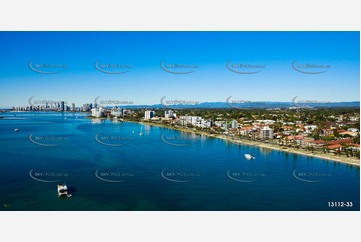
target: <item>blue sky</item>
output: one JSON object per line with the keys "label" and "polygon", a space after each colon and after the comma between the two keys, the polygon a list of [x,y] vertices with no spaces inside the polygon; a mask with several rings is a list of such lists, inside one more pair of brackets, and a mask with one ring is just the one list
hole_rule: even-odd
{"label": "blue sky", "polygon": [[[100,95],[101,100],[112,100],[131,101],[135,104],[157,104],[164,95],[170,100],[184,100],[204,102],[224,101],[230,96],[238,100],[263,101],[290,101],[296,96],[301,100],[346,101],[359,101],[360,74],[359,70],[360,38],[359,32],[0,32],[0,107],[7,107],[27,105],[30,97],[34,96],[34,100],[63,100],[78,105],[91,102]],[[105,74],[93,68],[96,61],[111,64],[130,64],[134,67],[126,74]],[[239,74],[229,71],[226,67],[227,60],[235,63],[265,65],[261,72],[254,74]],[[199,65],[195,72],[188,74],[174,74],[166,72],[159,67],[162,60],[166,63]],[[321,74],[305,74],[295,71],[292,67],[292,61],[305,64],[326,64],[332,66]],[[55,74],[41,74],[29,69],[29,61],[36,64],[55,64],[68,66],[62,72]]]}

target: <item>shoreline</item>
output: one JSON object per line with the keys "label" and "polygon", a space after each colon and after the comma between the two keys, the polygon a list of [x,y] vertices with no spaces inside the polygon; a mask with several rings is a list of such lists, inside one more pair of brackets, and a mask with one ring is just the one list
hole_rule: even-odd
{"label": "shoreline", "polygon": [[277,146],[273,144],[247,140],[233,140],[218,134],[213,135],[208,133],[199,131],[195,131],[191,129],[182,129],[169,126],[162,124],[144,122],[130,121],[124,120],[124,122],[132,122],[147,125],[160,127],[179,131],[196,134],[203,135],[213,138],[217,138],[236,144],[240,144],[253,146],[290,153],[301,155],[318,158],[328,160],[345,164],[352,165],[360,167],[360,160],[356,158],[351,158],[343,156],[336,156],[331,153],[313,153],[310,151],[306,151],[302,149],[298,149],[290,147],[281,146]]}

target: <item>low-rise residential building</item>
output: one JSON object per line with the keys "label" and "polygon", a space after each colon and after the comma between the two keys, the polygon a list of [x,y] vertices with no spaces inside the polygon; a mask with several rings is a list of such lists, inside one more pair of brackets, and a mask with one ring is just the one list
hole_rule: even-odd
{"label": "low-rise residential building", "polygon": [[210,128],[212,125],[212,121],[210,120],[206,120],[199,116],[180,116],[180,117],[179,121],[181,125],[185,126],[187,125],[191,125],[197,127],[206,128]]}
{"label": "low-rise residential building", "polygon": [[123,111],[122,109],[117,107],[118,106],[116,106],[112,108],[111,111],[111,115],[115,117],[121,117],[123,115]]}
{"label": "low-rise residential building", "polygon": [[239,131],[239,134],[243,136],[248,136],[252,131],[252,127],[250,126],[244,126],[246,127],[242,127]]}
{"label": "low-rise residential building", "polygon": [[319,127],[316,125],[305,125],[304,128],[306,133],[311,133]]}
{"label": "low-rise residential building", "polygon": [[320,135],[326,136],[333,135],[334,134],[334,130],[330,129],[322,129],[322,134]]}
{"label": "low-rise residential building", "polygon": [[256,120],[259,124],[272,125],[277,121],[274,120]]}
{"label": "low-rise residential building", "polygon": [[355,137],[359,134],[357,132],[345,131],[344,132],[340,132],[339,135],[342,136],[349,135]]}
{"label": "low-rise residential building", "polygon": [[311,142],[310,141],[310,146],[317,147],[321,147],[325,145],[326,143],[326,141],[322,140],[315,140]]}
{"label": "low-rise residential building", "polygon": [[166,110],[165,113],[165,118],[167,119],[171,119],[176,118],[176,113],[172,110]]}

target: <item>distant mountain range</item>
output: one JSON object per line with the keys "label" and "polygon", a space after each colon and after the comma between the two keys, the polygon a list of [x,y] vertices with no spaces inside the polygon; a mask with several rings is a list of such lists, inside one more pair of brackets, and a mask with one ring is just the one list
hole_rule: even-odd
{"label": "distant mountain range", "polygon": [[[145,105],[131,105],[121,106],[130,109],[191,109],[189,108],[198,109],[212,109],[235,108],[245,109],[256,108],[262,108],[266,109],[271,108],[271,109],[278,108],[331,108],[354,107],[360,107],[360,101],[342,102],[318,103],[304,103],[282,102],[278,102],[267,101],[263,102],[252,102],[238,103],[216,102],[207,102],[191,105],[185,105],[181,104],[175,105],[165,105],[161,104]],[[5,110],[10,108],[0,108],[0,109]],[[106,108],[111,108],[110,106]]]}
{"label": "distant mountain range", "polygon": [[166,105],[161,104],[147,105],[130,105],[124,106],[125,108],[136,109],[187,109],[191,108],[198,109],[210,109],[233,108],[241,108],[239,109],[248,108],[293,108],[330,108],[353,107],[360,107],[360,101],[344,102],[317,103],[306,103],[308,104],[303,103],[283,102],[275,102],[267,101],[265,102],[259,102],[251,103],[253,102],[238,103],[216,102],[207,102],[191,105],[184,105],[180,104],[176,105]]}

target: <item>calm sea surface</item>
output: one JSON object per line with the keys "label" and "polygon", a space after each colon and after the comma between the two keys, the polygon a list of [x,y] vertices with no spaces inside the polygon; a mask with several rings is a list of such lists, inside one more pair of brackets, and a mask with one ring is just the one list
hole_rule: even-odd
{"label": "calm sea surface", "polygon": [[[93,121],[80,113],[43,113],[5,113],[0,121],[0,210],[90,210],[177,210],[181,211],[196,210],[228,210],[253,211],[276,210],[323,210],[340,211],[360,210],[360,167],[338,163],[331,161],[250,146],[233,144],[220,139],[203,137],[172,130],[129,122]],[[59,198],[57,192],[57,183],[66,183],[73,197],[69,198]],[[343,202],[344,206],[330,207],[329,202]],[[256,159],[248,160],[243,157],[247,153],[252,154]]]}

